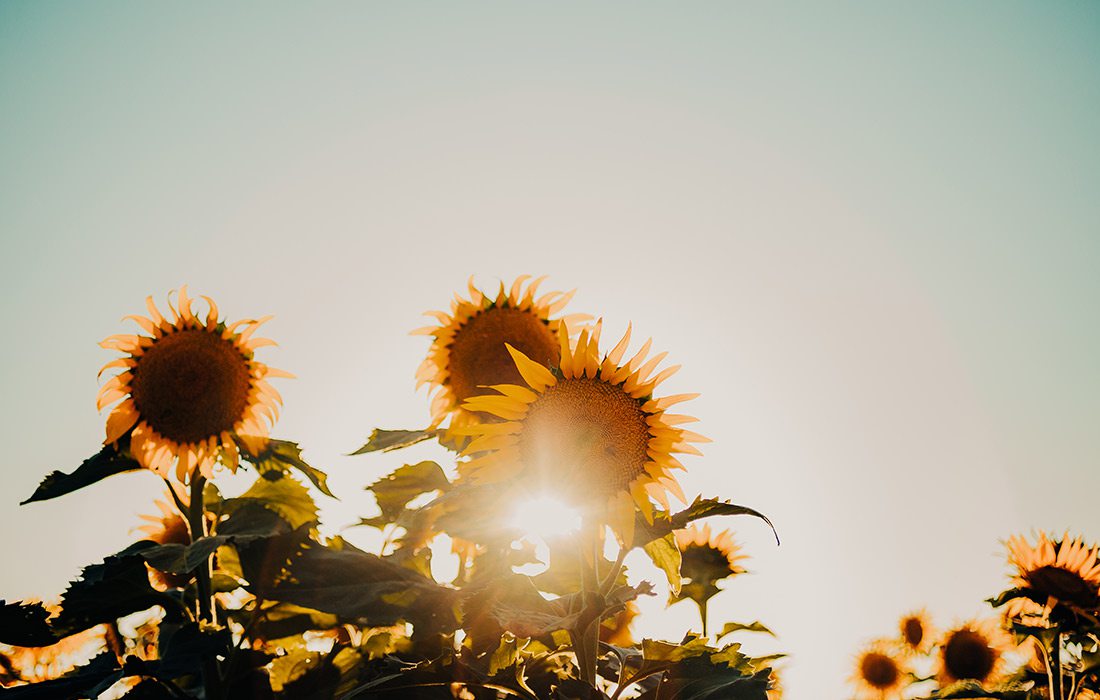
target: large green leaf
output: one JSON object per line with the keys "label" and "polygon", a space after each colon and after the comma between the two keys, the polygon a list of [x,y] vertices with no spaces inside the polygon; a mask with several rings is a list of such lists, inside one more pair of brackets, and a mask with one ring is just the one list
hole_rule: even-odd
{"label": "large green leaf", "polygon": [[410,446],[437,436],[441,431],[432,429],[418,430],[392,430],[374,429],[371,434],[366,444],[350,455],[358,455],[378,451],[386,452]]}
{"label": "large green leaf", "polygon": [[681,575],[680,571],[681,559],[681,554],[673,535],[669,533],[663,537],[652,540],[644,545],[644,550],[654,564],[664,572],[668,581],[673,595],[679,595],[681,588]]}
{"label": "large green leaf", "polygon": [[284,475],[274,480],[266,478],[259,478],[239,497],[223,501],[221,507],[222,512],[231,514],[240,507],[251,504],[259,505],[272,511],[281,517],[294,529],[307,525],[316,525],[318,521],[318,509],[305,486],[289,476]]}
{"label": "large green leaf", "polygon": [[0,643],[26,647],[50,646],[59,640],[47,621],[50,614],[40,603],[6,603],[0,599]]}
{"label": "large green leaf", "polygon": [[450,487],[450,483],[442,468],[434,461],[423,461],[418,463],[403,466],[367,487],[373,493],[384,518],[392,522],[404,511],[408,503],[421,495],[438,491],[445,491]]}
{"label": "large green leaf", "polygon": [[83,488],[115,474],[144,469],[141,465],[128,454],[128,438],[119,442],[119,450],[112,445],[105,446],[97,453],[83,462],[76,470],[69,474],[59,471],[54,471],[47,475],[29,498],[22,501],[20,505],[55,498]]}

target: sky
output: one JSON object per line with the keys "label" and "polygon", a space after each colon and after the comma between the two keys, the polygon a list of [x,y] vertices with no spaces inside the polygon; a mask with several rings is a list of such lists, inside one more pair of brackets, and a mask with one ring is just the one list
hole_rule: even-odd
{"label": "sky", "polygon": [[[95,412],[96,371],[114,355],[96,344],[130,327],[119,319],[182,284],[215,298],[227,318],[275,314],[261,359],[298,376],[278,383],[287,405],[273,434],[300,442],[343,500],[320,499],[331,533],[373,511],[361,488],[406,461],[444,455],[424,444],[405,454],[347,457],[374,428],[423,426],[429,403],[412,378],[428,343],[408,334],[473,276],[487,288],[523,273],[550,275],[546,289],[578,289],[570,309],[603,317],[609,339],[628,324],[684,368],[665,384],[669,393],[701,392],[684,410],[701,418],[705,457],[686,457],[685,490],[754,506],[776,522],[782,545],[756,520],[729,520],[753,570],[713,600],[711,619],[762,620],[779,635],[752,648],[790,652],[783,676],[791,698],[845,698],[854,654],[865,639],[892,634],[901,613],[926,605],[942,626],[986,611],[981,601],[1007,587],[1002,539],[1042,527],[1100,538],[1100,274],[1100,6],[1089,3],[838,3],[830,5],[723,3],[462,3],[192,4],[0,3],[0,378],[0,440],[8,454],[0,478],[0,520],[9,562],[0,569],[0,598],[56,597],[81,568],[127,545],[161,489],[151,472],[120,475],[58,500],[18,507],[49,470],[74,468],[101,444],[104,415]],[[654,598],[640,632],[674,639],[697,623],[687,603],[664,611]]]}

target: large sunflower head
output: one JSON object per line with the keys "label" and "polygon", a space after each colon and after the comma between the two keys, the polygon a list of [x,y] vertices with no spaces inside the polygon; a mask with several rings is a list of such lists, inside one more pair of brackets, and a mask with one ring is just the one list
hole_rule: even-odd
{"label": "large sunflower head", "polygon": [[256,329],[270,317],[243,320],[228,324],[218,319],[218,308],[210,297],[202,297],[209,307],[204,320],[192,311],[193,302],[184,286],[180,288],[177,307],[169,296],[170,320],[162,315],[150,297],[146,300],[150,316],[126,316],[135,321],[147,335],[111,335],[100,346],[122,352],[125,356],[107,363],[101,371],[120,367],[122,371],[108,380],[100,390],[96,406],[101,409],[119,400],[107,419],[105,444],[114,443],[129,434],[129,450],[141,465],[167,477],[174,465],[178,479],[187,480],[195,469],[210,478],[214,463],[220,460],[235,471],[239,458],[238,441],[253,455],[263,447],[270,424],[276,420],[281,398],[266,378],[291,375],[254,360],[255,349],[275,343],[269,339],[252,337]]}
{"label": "large sunflower head", "polygon": [[907,684],[909,671],[902,657],[896,651],[891,643],[885,640],[876,640],[863,649],[856,657],[855,668],[851,679],[862,694],[872,695],[878,698],[900,697],[900,692]]}
{"label": "large sunflower head", "polygon": [[1062,603],[1085,609],[1096,608],[1100,602],[1100,548],[1084,544],[1080,537],[1069,539],[1067,534],[1060,540],[1052,540],[1046,533],[1040,532],[1037,543],[1032,546],[1024,537],[1014,536],[1007,541],[1009,563],[1015,568],[1013,586],[1046,597],[1046,607],[1026,598],[1018,598],[1009,602],[1005,613],[1011,617],[1043,617],[1055,604]]}
{"label": "large sunflower head", "polygon": [[746,571],[739,563],[748,557],[735,542],[731,531],[712,532],[708,524],[698,527],[693,524],[686,528],[675,532],[675,538],[681,553],[681,575],[689,581],[685,583],[712,584]]}
{"label": "large sunflower head", "polygon": [[939,641],[938,668],[938,680],[944,685],[965,680],[972,680],[984,685],[999,680],[1004,662],[1004,654],[1012,649],[1012,644],[1008,636],[999,626],[995,619],[969,621],[948,630]]}
{"label": "large sunflower head", "polygon": [[463,299],[456,294],[449,313],[444,311],[427,312],[441,324],[417,329],[412,333],[433,336],[432,344],[416,375],[418,387],[427,383],[435,394],[431,404],[432,426],[437,426],[450,414],[455,427],[477,421],[477,416],[464,409],[462,403],[472,397],[492,392],[486,387],[503,384],[519,384],[523,381],[515,364],[505,347],[507,343],[543,366],[558,365],[560,349],[559,333],[568,334],[568,325],[589,317],[576,314],[557,319],[551,318],[566,306],[575,292],[552,292],[536,295],[544,276],[525,284],[532,276],[520,275],[507,290],[503,282],[496,296],[486,294],[474,286],[472,279],[468,282],[469,299]]}
{"label": "large sunflower head", "polygon": [[924,608],[903,615],[899,622],[899,635],[904,649],[910,652],[921,653],[927,652],[933,643],[934,631],[929,613]]}
{"label": "large sunflower head", "polygon": [[666,353],[645,360],[651,346],[649,341],[628,361],[622,362],[630,339],[630,329],[611,351],[602,357],[599,350],[600,322],[591,329],[583,329],[573,346],[564,333],[559,334],[560,364],[551,370],[509,345],[508,349],[526,386],[496,385],[494,394],[471,397],[463,404],[467,410],[491,414],[502,421],[471,426],[468,431],[474,438],[463,452],[472,458],[460,465],[461,474],[469,479],[496,482],[512,480],[535,492],[550,490],[598,522],[608,523],[625,542],[632,541],[635,504],[649,521],[653,516],[652,498],[668,508],[667,493],[685,500],[672,471],[683,468],[673,453],[701,454],[691,443],[707,439],[677,426],[695,419],[666,413],[668,407],[697,395],[689,394],[654,397],[657,386],[679,368],[671,367],[652,375]]}

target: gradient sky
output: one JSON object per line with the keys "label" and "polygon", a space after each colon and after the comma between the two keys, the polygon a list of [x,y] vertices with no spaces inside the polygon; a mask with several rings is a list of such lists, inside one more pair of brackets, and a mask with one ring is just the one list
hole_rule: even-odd
{"label": "gradient sky", "polygon": [[[666,389],[704,394],[688,405],[714,443],[686,463],[685,490],[723,496],[768,512],[784,539],[778,548],[760,523],[732,520],[755,571],[714,600],[711,619],[764,620],[793,655],[785,676],[792,698],[845,698],[852,657],[864,638],[892,633],[899,613],[926,604],[942,624],[984,611],[981,601],[1005,586],[1001,538],[1036,528],[1070,529],[1100,539],[1100,79],[1100,5],[1093,3],[838,3],[825,15],[817,5],[526,2],[269,5],[7,2],[0,4],[0,314],[3,323],[0,518],[8,560],[0,572],[0,597],[56,596],[81,567],[125,546],[160,488],[151,473],[122,475],[58,500],[18,507],[47,471],[76,467],[102,440],[103,418],[95,412],[96,371],[113,356],[95,343],[127,327],[118,319],[182,283],[215,297],[229,318],[274,313],[264,360],[299,376],[279,384],[287,405],[274,435],[300,441],[345,500],[324,502],[325,522],[335,530],[371,508],[360,488],[402,462],[436,452],[348,457],[374,426],[414,427],[424,423],[428,404],[411,379],[427,341],[406,335],[475,273],[485,286],[521,273],[551,274],[547,288],[579,288],[571,309],[604,316],[608,339],[628,323],[684,367]],[[651,614],[641,631],[677,638],[695,619],[686,605]]]}

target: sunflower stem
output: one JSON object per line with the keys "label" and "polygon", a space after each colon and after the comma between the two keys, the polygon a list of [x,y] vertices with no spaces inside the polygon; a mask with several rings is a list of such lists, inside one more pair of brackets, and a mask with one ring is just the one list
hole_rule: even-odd
{"label": "sunflower stem", "polygon": [[[600,580],[597,565],[600,558],[598,530],[597,524],[586,520],[581,529],[581,605],[586,608],[595,604],[602,600],[600,593]],[[587,627],[576,629],[572,633],[575,652],[582,680],[594,687],[596,686],[601,611],[597,609]]]}
{"label": "sunflower stem", "polygon": [[702,633],[703,639],[707,637],[708,628],[707,613],[707,601],[705,600],[701,602],[698,602],[698,607],[700,612],[702,628]]}
{"label": "sunflower stem", "polygon": [[[188,521],[192,543],[206,535],[205,522],[205,511],[203,495],[206,480],[197,467],[191,476]],[[196,574],[198,592],[197,601],[200,624],[217,624],[211,582],[211,561],[209,556],[198,568]],[[202,675],[206,698],[210,699],[222,697],[220,678],[216,659],[211,657],[202,660]]]}
{"label": "sunflower stem", "polygon": [[1052,669],[1054,686],[1051,690],[1051,697],[1057,700],[1065,700],[1063,693],[1063,675],[1061,655],[1062,634],[1059,629],[1055,635],[1053,644],[1052,655]]}

